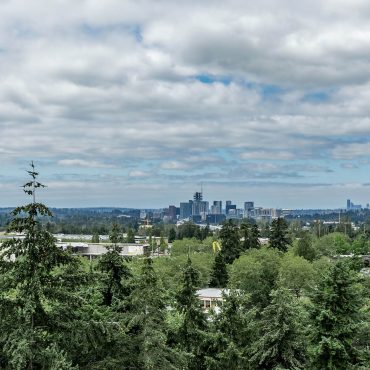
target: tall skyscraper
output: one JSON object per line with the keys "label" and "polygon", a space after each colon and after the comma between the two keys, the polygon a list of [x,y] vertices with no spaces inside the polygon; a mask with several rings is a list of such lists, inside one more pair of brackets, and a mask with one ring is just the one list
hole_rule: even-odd
{"label": "tall skyscraper", "polygon": [[246,201],[248,202],[244,202],[244,217],[253,217],[254,215],[254,202],[252,201]]}
{"label": "tall skyscraper", "polygon": [[216,214],[222,214],[222,201],[213,201],[213,205],[211,207],[211,214],[215,215]]}
{"label": "tall skyscraper", "polygon": [[176,220],[177,216],[176,218],[176,206],[172,205],[170,205],[168,209],[168,215],[170,220],[172,221]]}
{"label": "tall skyscraper", "polygon": [[193,201],[190,200],[189,202],[184,202],[180,203],[180,219],[183,219],[188,218],[192,215]]}
{"label": "tall skyscraper", "polygon": [[236,210],[236,205],[233,205],[229,199],[227,202],[226,200],[226,207],[225,212],[226,210],[226,215],[228,215],[231,209],[232,210]]}

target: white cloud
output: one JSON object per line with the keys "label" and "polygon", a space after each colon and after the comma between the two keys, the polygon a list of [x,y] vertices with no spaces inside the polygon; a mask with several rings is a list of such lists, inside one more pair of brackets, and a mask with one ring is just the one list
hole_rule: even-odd
{"label": "white cloud", "polygon": [[59,160],[57,164],[62,166],[75,167],[99,168],[110,168],[114,167],[113,165],[109,164],[101,163],[101,162],[85,160],[81,159],[62,159],[64,160]]}
{"label": "white cloud", "polygon": [[137,170],[133,171],[130,171],[128,175],[130,176],[128,177],[138,178],[149,177],[150,175],[150,173],[148,172]]}
{"label": "white cloud", "polygon": [[[251,175],[256,171],[262,176],[274,175],[282,178],[305,177],[307,172],[340,164],[340,159],[369,158],[370,152],[363,140],[370,135],[369,109],[370,87],[370,27],[368,21],[370,6],[366,1],[322,1],[264,0],[257,2],[236,0],[195,2],[107,0],[103,3],[95,0],[50,2],[45,0],[2,2],[0,16],[0,68],[3,74],[0,89],[0,121],[1,137],[0,154],[2,163],[23,163],[32,158],[73,169],[84,167],[97,172],[104,167],[114,175],[123,162],[134,189],[135,179],[141,184],[148,177],[159,186],[163,170],[185,170],[193,183],[210,173],[220,177],[236,172],[243,161],[261,161],[260,167],[243,170]],[[338,174],[325,172],[331,182],[344,180]],[[282,161],[288,166],[273,168],[270,162]],[[301,161],[299,167],[294,167],[295,161]]]}
{"label": "white cloud", "polygon": [[178,161],[166,161],[168,162],[163,162],[160,166],[161,169],[170,170],[182,170],[188,168],[188,166],[184,163],[182,163]]}

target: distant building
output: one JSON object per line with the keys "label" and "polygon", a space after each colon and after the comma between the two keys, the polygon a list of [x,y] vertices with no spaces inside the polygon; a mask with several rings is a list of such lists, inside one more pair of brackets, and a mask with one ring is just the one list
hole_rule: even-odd
{"label": "distant building", "polygon": [[360,205],[353,204],[350,199],[347,199],[347,211],[360,210],[362,209],[362,206]]}
{"label": "distant building", "polygon": [[258,220],[263,220],[270,221],[280,216],[281,214],[280,210],[279,210],[272,208],[265,208],[259,207],[254,209],[254,218]]}
{"label": "distant building", "polygon": [[195,192],[193,197],[192,210],[192,216],[196,216],[200,215],[202,220],[205,220],[206,216],[209,212],[209,204],[207,201],[203,201],[203,196],[202,192]]}
{"label": "distant building", "polygon": [[227,200],[226,203],[225,207],[225,211],[226,215],[228,215],[231,209],[232,210],[236,210],[236,205],[234,204],[232,204],[231,200]]}
{"label": "distant building", "polygon": [[193,201],[190,200],[189,202],[184,202],[180,203],[180,219],[184,219],[189,218],[192,214],[192,209]]}
{"label": "distant building", "polygon": [[171,221],[175,221],[177,219],[176,212],[176,206],[172,205],[170,205],[168,209],[168,216],[170,220]]}
{"label": "distant building", "polygon": [[206,220],[207,224],[218,225],[224,222],[226,218],[226,215],[222,214],[208,214],[206,218]]}
{"label": "distant building", "polygon": [[211,207],[211,212],[209,212],[213,215],[223,214],[222,213],[222,201],[213,201],[213,205]]}
{"label": "distant building", "polygon": [[246,218],[255,216],[254,215],[254,202],[252,201],[248,201],[244,202],[244,217]]}

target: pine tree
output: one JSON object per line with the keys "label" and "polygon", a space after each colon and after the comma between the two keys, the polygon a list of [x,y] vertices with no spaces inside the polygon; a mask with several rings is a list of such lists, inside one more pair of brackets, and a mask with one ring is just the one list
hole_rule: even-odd
{"label": "pine tree", "polygon": [[323,278],[312,298],[313,306],[311,316],[313,325],[312,338],[312,365],[314,368],[327,369],[348,369],[359,363],[359,354],[355,347],[354,342],[361,320],[360,309],[362,305],[362,299],[358,276],[349,267],[345,261],[340,261],[330,268],[328,275]]}
{"label": "pine tree", "polygon": [[130,228],[128,228],[126,238],[126,243],[135,243],[135,236],[134,231]]}
{"label": "pine tree", "polygon": [[103,304],[107,306],[111,306],[114,298],[117,300],[116,304],[122,305],[122,301],[129,293],[129,289],[124,285],[122,279],[127,280],[132,276],[129,269],[120,253],[122,248],[118,246],[119,235],[119,231],[118,227],[115,223],[110,234],[110,240],[114,243],[110,246],[107,246],[108,251],[98,260],[98,269],[104,273],[103,280]]}
{"label": "pine tree", "polygon": [[70,301],[73,308],[80,301],[74,293],[75,284],[72,276],[65,274],[63,268],[69,268],[76,271],[77,265],[73,257],[56,246],[54,237],[43,228],[39,220],[40,216],[52,217],[51,211],[43,204],[36,202],[36,190],[45,186],[37,181],[38,174],[32,161],[31,168],[28,172],[32,180],[23,186],[24,192],[32,197],[32,202],[14,209],[12,213],[13,217],[8,229],[9,232],[22,233],[24,237],[18,239],[14,238],[3,243],[0,247],[0,318],[0,347],[5,358],[1,360],[6,368],[25,369],[47,368],[42,365],[46,363],[58,363],[61,369],[72,369],[71,364],[62,348],[58,345],[61,327],[67,325],[71,317],[65,310],[65,303]]}
{"label": "pine tree", "polygon": [[114,245],[116,245],[121,241],[122,237],[121,231],[119,225],[116,223],[114,223],[111,230],[109,234],[109,238],[110,242]]}
{"label": "pine tree", "polygon": [[168,242],[171,243],[176,239],[176,232],[174,228],[171,228],[169,231]]}
{"label": "pine tree", "polygon": [[259,239],[260,235],[259,230],[257,225],[252,223],[248,221],[244,221],[241,225],[240,227],[241,237],[244,239],[241,246],[242,250],[244,251],[248,250],[252,248],[258,248],[260,247],[260,243]]}
{"label": "pine tree", "polygon": [[161,232],[160,241],[159,247],[162,253],[164,253],[167,247],[167,244],[163,236],[163,232],[162,234]]}
{"label": "pine tree", "polygon": [[240,256],[241,249],[240,244],[240,240],[239,231],[237,227],[234,222],[230,219],[224,223],[220,231],[220,236],[222,247],[221,252],[227,265],[230,264],[236,259]]}
{"label": "pine tree", "polygon": [[249,355],[248,351],[254,337],[254,329],[252,323],[255,318],[255,310],[251,309],[249,299],[243,292],[232,290],[225,294],[223,300],[220,312],[214,315],[212,329],[212,340],[208,349],[207,358],[207,369],[218,370],[229,369],[227,370],[249,369]]}
{"label": "pine tree", "polygon": [[302,339],[302,329],[300,326],[300,310],[294,298],[287,289],[280,287],[271,293],[271,302],[262,312],[262,316],[261,320],[258,324],[258,336],[252,348],[252,352],[251,363],[254,369],[297,369],[304,368],[305,362],[305,344]]}
{"label": "pine tree", "polygon": [[288,237],[288,226],[287,221],[280,217],[273,220],[271,225],[270,234],[270,240],[269,245],[271,248],[275,248],[283,252],[286,252],[290,243],[290,241]]}
{"label": "pine tree", "polygon": [[261,246],[259,238],[260,238],[260,232],[257,224],[252,224],[250,235],[250,247],[258,249]]}
{"label": "pine tree", "polygon": [[220,252],[218,252],[215,257],[215,260],[212,269],[211,275],[211,279],[209,285],[211,287],[220,288],[224,288],[227,286],[228,280],[228,274],[223,254]]}
{"label": "pine tree", "polygon": [[172,348],[167,345],[166,320],[167,306],[163,291],[158,282],[153,266],[152,258],[145,258],[139,281],[132,293],[131,298],[131,306],[130,319],[128,325],[129,334],[131,338],[130,342],[128,343],[130,354],[129,358],[122,359],[121,368],[150,370],[161,369],[181,369],[184,364],[184,358],[181,351]]}
{"label": "pine tree", "polygon": [[200,301],[196,294],[199,284],[199,273],[192,265],[190,258],[188,258],[183,274],[183,285],[176,298],[179,311],[182,314],[183,320],[178,333],[178,342],[183,349],[191,356],[188,365],[188,369],[203,369],[204,365],[204,359],[205,353],[201,350],[205,340],[205,332],[207,328],[207,324],[206,317],[201,308]]}
{"label": "pine tree", "polygon": [[91,242],[94,243],[100,243],[100,237],[98,232],[94,232],[92,236]]}

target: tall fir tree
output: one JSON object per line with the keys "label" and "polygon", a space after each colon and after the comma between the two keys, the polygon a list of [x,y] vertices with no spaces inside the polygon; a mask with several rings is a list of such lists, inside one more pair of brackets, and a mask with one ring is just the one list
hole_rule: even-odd
{"label": "tall fir tree", "polygon": [[212,268],[211,277],[210,281],[209,286],[215,288],[224,288],[227,286],[228,280],[228,274],[226,265],[224,257],[222,253],[218,252],[215,257],[215,259]]}
{"label": "tall fir tree", "polygon": [[163,290],[160,285],[156,274],[153,268],[153,263],[151,258],[146,256],[138,282],[131,295],[130,303],[131,307],[128,325],[129,335],[131,339],[127,344],[129,348],[130,356],[126,358],[122,358],[121,368],[149,370],[162,369],[182,369],[185,363],[185,358],[181,350],[172,348],[167,345],[167,330],[166,326],[167,304]]}
{"label": "tall fir tree", "polygon": [[239,232],[238,228],[234,222],[230,219],[224,223],[220,231],[220,235],[221,243],[222,247],[221,252],[224,258],[226,264],[231,264],[235,259],[239,258],[241,250]]}
{"label": "tall fir tree", "polygon": [[288,236],[288,225],[285,219],[279,217],[279,218],[274,219],[271,224],[269,239],[270,239],[269,244],[270,247],[273,248],[280,250],[282,252],[286,252],[290,243],[290,240]]}
{"label": "tall fir tree", "polygon": [[312,367],[320,369],[349,369],[360,364],[360,354],[355,345],[355,340],[361,320],[361,308],[363,304],[362,293],[358,275],[350,269],[349,264],[344,261],[339,261],[331,267],[318,286],[312,297],[313,308],[311,312],[312,324],[312,345],[311,349],[312,361]]}
{"label": "tall fir tree", "polygon": [[260,247],[260,243],[259,239],[260,235],[258,226],[254,223],[252,223],[248,220],[244,220],[246,221],[243,221],[240,227],[240,232],[241,236],[243,239],[241,246],[242,251],[244,251],[248,250],[252,248],[258,248]]}
{"label": "tall fir tree", "polygon": [[204,360],[205,353],[202,349],[205,342],[207,323],[206,317],[201,307],[199,298],[196,294],[199,284],[199,273],[192,265],[191,258],[190,260],[189,256],[183,273],[183,284],[176,298],[179,311],[182,316],[182,322],[179,328],[178,337],[178,343],[190,356],[188,364],[188,369],[203,369],[205,365]]}
{"label": "tall fir tree", "polygon": [[251,308],[249,297],[241,291],[231,290],[225,293],[220,311],[216,313],[211,321],[211,338],[207,352],[206,364],[208,370],[220,370],[227,369],[232,370],[245,369],[249,369],[249,349],[254,338],[255,332],[252,324],[255,317],[255,310]]}
{"label": "tall fir tree", "polygon": [[126,238],[126,243],[135,243],[135,236],[134,232],[132,228],[128,228]]}
{"label": "tall fir tree", "polygon": [[306,344],[303,339],[304,338],[301,323],[301,310],[293,296],[286,288],[279,287],[271,293],[271,302],[262,312],[261,320],[257,324],[257,338],[252,348],[251,364],[253,369],[301,369],[305,367],[306,355]]}
{"label": "tall fir tree", "polygon": [[53,236],[42,227],[39,217],[52,217],[50,210],[43,204],[36,201],[36,190],[45,186],[37,181],[38,174],[32,161],[31,168],[28,172],[32,179],[23,186],[25,194],[32,196],[32,202],[26,205],[18,207],[12,211],[13,218],[8,228],[8,232],[23,234],[24,238],[14,238],[6,241],[0,245],[0,274],[1,278],[0,289],[0,344],[2,356],[2,362],[5,368],[13,369],[49,369],[53,363],[62,369],[71,369],[72,365],[65,352],[59,345],[60,329],[67,326],[71,316],[66,310],[66,302],[71,302],[71,308],[80,301],[75,291],[75,285],[72,276],[65,274],[64,268],[70,267],[69,272],[77,269],[76,261],[70,254],[57,247]]}
{"label": "tall fir tree", "polygon": [[102,284],[103,304],[107,306],[111,306],[114,299],[116,300],[115,304],[122,306],[123,302],[122,302],[129,294],[130,290],[127,284],[127,280],[132,276],[130,271],[125,262],[124,258],[121,254],[121,248],[118,244],[119,238],[119,232],[118,225],[114,223],[110,235],[110,239],[113,245],[107,246],[107,252],[99,259],[97,267],[103,273]]}

